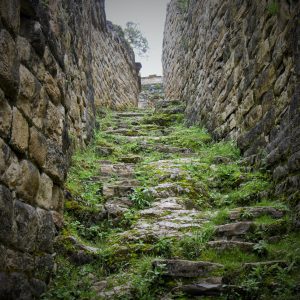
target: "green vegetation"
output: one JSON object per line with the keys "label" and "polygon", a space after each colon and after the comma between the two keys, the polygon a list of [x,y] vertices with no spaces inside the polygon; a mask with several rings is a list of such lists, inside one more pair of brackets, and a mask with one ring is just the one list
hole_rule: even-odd
{"label": "green vegetation", "polygon": [[[300,236],[291,225],[292,218],[286,203],[274,195],[272,181],[265,170],[251,170],[245,164],[235,144],[231,142],[215,142],[205,129],[194,126],[188,128],[183,123],[183,116],[172,106],[155,114],[135,119],[118,119],[109,110],[102,113],[103,117],[98,119],[100,130],[96,131],[94,141],[87,149],[75,152],[67,183],[68,197],[65,203],[65,225],[56,244],[58,270],[44,299],[98,299],[160,299],[167,295],[180,299],[193,299],[176,288],[181,285],[192,282],[187,279],[169,278],[163,275],[164,267],[154,269],[152,262],[157,258],[205,261],[222,264],[224,267],[213,272],[211,276],[222,276],[224,283],[238,288],[214,299],[272,299],[273,294],[279,299],[294,299],[300,277],[299,271],[300,259]],[[117,164],[135,159],[133,179],[139,182],[124,199],[132,204],[124,211],[113,214],[106,213],[107,198],[102,194],[106,184],[119,185],[121,181],[130,179],[117,173],[108,174],[107,178],[101,177],[100,167],[108,163]],[[212,247],[207,243],[220,237],[217,226],[240,221],[253,222],[249,231],[237,238],[255,245],[250,250],[245,251],[237,246],[222,249]],[[255,214],[251,208],[270,207],[283,211],[283,216],[277,218],[267,213]],[[177,198],[177,203],[169,202],[170,208],[153,207],[159,200]],[[267,265],[261,264],[244,266],[246,264],[277,260],[284,262]],[[103,288],[94,290],[94,284],[103,282]],[[239,212],[235,220],[230,216],[238,207]],[[108,297],[102,293],[113,293],[114,287],[119,292]],[[109,199],[111,203],[122,200],[121,197]],[[167,230],[176,234],[166,235]],[[119,132],[120,126],[127,129]],[[192,226],[181,226],[187,223]],[[174,151],[167,151],[168,147]]]}

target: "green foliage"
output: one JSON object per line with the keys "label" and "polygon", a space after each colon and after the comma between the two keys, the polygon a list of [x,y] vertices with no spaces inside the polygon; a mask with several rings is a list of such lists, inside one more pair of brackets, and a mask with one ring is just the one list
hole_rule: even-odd
{"label": "green foliage", "polygon": [[132,280],[134,299],[149,300],[155,299],[154,295],[159,291],[159,285],[163,283],[162,275],[164,268],[163,264],[159,267],[153,268],[152,264],[153,258],[151,257],[146,257],[139,260],[134,263],[134,267],[133,271]]}
{"label": "green foliage", "polygon": [[128,22],[127,21],[126,26],[123,30],[125,38],[132,48],[136,49],[139,56],[144,56],[149,49],[148,40],[144,37],[137,24],[133,22]]}
{"label": "green foliage", "polygon": [[170,143],[175,145],[176,146],[189,148],[196,151],[199,150],[203,149],[204,146],[212,141],[211,137],[205,129],[197,127],[196,126],[187,128],[181,125],[179,125],[175,127],[174,126],[173,130],[170,135],[167,136],[164,140],[165,143]]}
{"label": "green foliage", "polygon": [[168,257],[171,255],[172,249],[172,240],[171,240],[167,238],[161,238],[154,244],[153,249],[154,253],[156,253],[156,254],[164,257]]}
{"label": "green foliage", "polygon": [[161,126],[169,126],[174,123],[182,121],[183,117],[183,115],[181,114],[170,114],[160,113],[156,113],[149,117],[146,117],[143,119],[143,123],[146,124],[155,124]]}
{"label": "green foliage", "polygon": [[143,188],[136,188],[132,194],[131,193],[130,198],[134,205],[137,209],[143,209],[150,206],[150,205],[153,201],[153,197],[149,191]]}
{"label": "green foliage", "polygon": [[215,229],[214,225],[210,224],[203,225],[203,227],[200,231],[194,232],[191,236],[187,236],[184,238],[179,242],[179,247],[180,245],[182,255],[187,259],[196,259],[200,257],[202,251],[205,247],[205,243],[209,241],[215,233]]}
{"label": "green foliage", "polygon": [[55,276],[54,280],[51,282],[47,292],[41,297],[44,300],[62,299],[61,300],[69,299],[67,300],[86,299],[92,299],[95,295],[91,288],[92,283],[87,275],[91,272],[92,268],[90,265],[87,265],[79,267],[74,266],[71,262],[61,257],[60,256],[57,260],[59,267]]}

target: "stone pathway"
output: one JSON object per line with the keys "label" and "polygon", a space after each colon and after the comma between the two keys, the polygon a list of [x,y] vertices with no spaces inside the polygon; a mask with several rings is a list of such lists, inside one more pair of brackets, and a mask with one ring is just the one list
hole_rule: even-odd
{"label": "stone pathway", "polygon": [[[179,240],[188,236],[192,236],[195,231],[201,229],[205,223],[209,223],[214,214],[200,211],[199,209],[191,208],[186,204],[191,192],[188,186],[194,184],[189,174],[184,167],[188,164],[200,161],[191,149],[177,147],[161,143],[163,127],[154,126],[142,127],[139,121],[146,116],[144,112],[115,113],[115,126],[105,132],[110,135],[120,135],[136,141],[143,149],[171,154],[178,154],[177,158],[146,162],[146,167],[152,169],[157,177],[158,184],[154,186],[149,186],[143,191],[153,199],[151,206],[139,211],[139,218],[129,229],[117,234],[118,239],[122,245],[122,251],[130,251],[130,244],[137,243],[155,243],[165,238],[171,238]],[[162,266],[164,277],[175,279],[178,284],[169,291],[176,294],[180,291],[191,296],[216,296],[229,291],[233,291],[239,287],[227,285],[223,282],[222,276],[215,277],[216,270],[223,272],[224,265],[202,261],[191,261],[173,258],[174,259],[162,259],[153,261],[153,268]],[[244,237],[249,233],[253,232],[256,225],[252,221],[240,220],[241,214],[247,211],[249,218],[258,217],[262,215],[268,215],[274,218],[282,218],[285,212],[272,207],[247,207],[245,208],[236,208],[229,212],[230,223],[216,226],[210,241],[207,242],[206,247],[223,251],[236,248],[246,252],[253,252],[258,242],[250,242]],[[135,161],[124,163],[101,162],[100,177],[103,182],[103,194],[106,200],[105,208],[110,216],[116,217],[124,215],[133,205],[129,196],[140,183],[134,178],[135,163],[140,162],[143,158],[141,157]],[[108,289],[104,283],[99,289],[99,283],[95,283],[95,288],[100,298],[107,299],[113,299],[121,294],[130,295],[130,285],[112,286]],[[112,183],[108,182],[111,176],[118,176],[117,180]],[[186,182],[186,187],[181,184],[182,180]]]}
{"label": "stone pathway", "polygon": [[[144,120],[152,116],[153,112],[141,111],[114,113],[109,127],[104,132],[108,140],[117,140],[121,143],[131,142],[139,149],[138,153],[132,150],[111,160],[113,150],[108,147],[98,147],[97,151],[103,157],[107,156],[108,160],[99,160],[99,174],[93,179],[102,183],[103,208],[101,214],[117,228],[123,228],[108,236],[106,242],[112,252],[110,262],[117,271],[113,271],[106,277],[92,276],[92,289],[96,294],[95,299],[138,299],[133,292],[132,283],[129,279],[133,271],[119,266],[130,265],[131,259],[138,259],[146,255],[154,256],[152,262],[152,270],[159,270],[159,275],[164,281],[160,283],[161,291],[157,297],[144,299],[177,299],[181,295],[185,295],[183,299],[192,299],[199,296],[210,296],[215,299],[224,294],[232,295],[236,293],[243,294],[242,287],[230,281],[230,273],[223,264],[197,258],[190,260],[174,254],[162,254],[165,248],[176,247],[189,238],[202,251],[212,251],[220,257],[228,251],[236,251],[250,255],[263,252],[262,239],[276,239],[275,232],[284,230],[286,209],[270,206],[250,206],[232,207],[226,210],[226,216],[220,221],[215,221],[221,210],[215,207],[201,209],[200,205],[195,205],[191,199],[207,192],[200,183],[194,179],[187,166],[195,166],[202,163],[199,155],[189,148],[174,146],[164,138],[170,134],[170,127],[154,124],[145,124]],[[98,260],[97,256],[103,249],[94,245],[82,245],[72,237],[68,237],[69,241],[75,248],[77,262],[89,263]],[[266,260],[257,255],[257,261],[242,263],[236,272],[242,272],[243,267],[249,269],[262,265],[286,265],[285,260]],[[149,173],[152,184],[145,184],[138,176],[141,169]],[[176,114],[177,110],[164,104],[162,113]],[[162,159],[151,158],[148,153],[157,153],[166,157]],[[216,157],[215,162],[227,162],[226,158]],[[261,217],[268,218],[259,223],[254,220]],[[274,230],[274,225],[271,220],[278,221],[278,226]],[[147,201],[137,208],[137,201]],[[263,237],[259,236],[260,231],[267,232]],[[134,199],[135,191],[139,191],[138,198]],[[124,228],[124,220],[129,222]],[[135,215],[131,217],[133,210]]]}

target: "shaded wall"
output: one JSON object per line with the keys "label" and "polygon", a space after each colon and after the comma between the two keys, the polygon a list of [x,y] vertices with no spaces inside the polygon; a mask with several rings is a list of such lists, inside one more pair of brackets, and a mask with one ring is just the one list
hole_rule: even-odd
{"label": "shaded wall", "polygon": [[270,5],[271,1],[246,1],[196,0],[184,1],[172,0],[168,7],[164,36],[163,61],[165,91],[167,99],[180,99],[186,103],[186,117],[189,123],[204,125],[218,139],[236,139],[245,156],[253,162],[263,163],[272,170],[277,193],[287,192],[289,194],[297,193],[300,187],[300,107],[300,86],[300,46],[299,1],[278,1],[278,5]]}
{"label": "shaded wall", "polygon": [[28,0],[0,0],[0,237],[0,299],[30,299],[42,293],[54,267],[53,240],[57,230],[62,224],[63,198],[63,187],[68,169],[72,146],[85,146],[92,137],[95,120],[95,102],[100,105],[104,103],[98,99],[105,98],[106,105],[116,108],[137,104],[138,74],[133,67],[135,64],[133,52],[108,29],[104,9],[104,0],[52,0],[48,1]]}

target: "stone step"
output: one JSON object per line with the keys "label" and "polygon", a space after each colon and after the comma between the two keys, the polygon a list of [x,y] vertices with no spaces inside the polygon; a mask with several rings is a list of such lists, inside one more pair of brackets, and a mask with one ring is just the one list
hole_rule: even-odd
{"label": "stone step", "polygon": [[134,187],[136,187],[131,184],[132,185],[125,185],[111,184],[113,185],[107,184],[109,185],[104,185],[102,193],[105,199],[109,199],[119,197],[124,197],[128,196],[134,192]]}
{"label": "stone step", "polygon": [[161,269],[162,275],[178,278],[182,277],[183,278],[195,278],[200,277],[207,276],[216,270],[223,270],[224,266],[220,264],[203,261],[191,261],[187,260],[167,259],[157,259],[152,262],[153,267]]}
{"label": "stone step", "polygon": [[147,229],[150,231],[152,230],[154,231],[158,229],[164,229],[169,230],[167,229],[174,230],[180,230],[190,228],[201,228],[200,221],[197,223],[192,220],[192,221],[181,222],[177,222],[177,220],[173,220],[173,222],[169,220],[165,220],[157,221],[159,220],[154,220],[154,222],[149,222],[149,219],[140,219],[136,224],[133,229],[138,230],[136,231]]}
{"label": "stone step", "polygon": [[137,155],[129,155],[127,156],[123,156],[119,158],[119,161],[125,163],[130,163],[135,164],[141,161],[142,159],[142,157]]}
{"label": "stone step", "polygon": [[226,287],[225,285],[216,283],[217,284],[203,282],[199,282],[201,283],[182,285],[179,290],[186,294],[194,296],[218,296],[223,294],[221,293],[224,293]]}
{"label": "stone step", "polygon": [[190,149],[186,148],[175,147],[168,145],[160,144],[154,144],[142,143],[141,145],[143,148],[144,149],[161,152],[163,153],[182,154],[191,154],[194,152]]}
{"label": "stone step", "polygon": [[222,236],[224,237],[231,238],[237,236],[242,236],[251,231],[254,227],[255,226],[253,222],[237,222],[235,223],[231,223],[223,225],[221,225],[216,227],[216,235]]}
{"label": "stone step", "polygon": [[240,207],[242,208],[237,208],[229,212],[229,216],[230,220],[236,220],[248,218],[256,218],[265,215],[271,216],[273,218],[281,218],[287,213],[283,210],[277,209],[273,207]]}
{"label": "stone step", "polygon": [[106,134],[120,135],[129,136],[145,136],[146,134],[147,133],[136,130],[124,128],[121,128],[117,129],[109,129],[103,132]]}
{"label": "stone step", "polygon": [[218,240],[216,241],[211,241],[206,244],[207,246],[207,247],[222,251],[225,250],[229,250],[237,248],[243,251],[252,252],[254,249],[255,243],[239,241],[238,241]]}
{"label": "stone step", "polygon": [[126,163],[115,163],[104,161],[102,162],[100,162],[100,168],[99,172],[101,176],[112,176],[116,175],[119,177],[133,177],[134,173],[134,164],[130,163],[124,164]]}
{"label": "stone step", "polygon": [[116,117],[125,118],[142,117],[149,115],[152,115],[148,113],[143,111],[144,112],[124,112],[115,114]]}
{"label": "stone step", "polygon": [[123,216],[125,212],[127,212],[130,207],[132,207],[133,204],[129,198],[125,197],[121,198],[108,200],[105,204],[104,207],[107,212],[107,216],[115,218]]}
{"label": "stone step", "polygon": [[114,149],[110,147],[105,147],[97,146],[95,149],[96,154],[100,156],[106,157],[111,155],[114,151]]}
{"label": "stone step", "polygon": [[274,260],[272,261],[265,261],[261,262],[247,263],[243,264],[243,267],[248,270],[250,270],[258,267],[269,266],[273,266],[277,265],[283,268],[287,267],[288,266],[288,262],[283,260]]}
{"label": "stone step", "polygon": [[163,183],[158,185],[154,187],[149,188],[147,191],[155,198],[165,198],[176,197],[180,196],[187,195],[191,192],[190,191],[188,188],[184,187],[177,183],[171,182],[167,182],[169,183]]}

